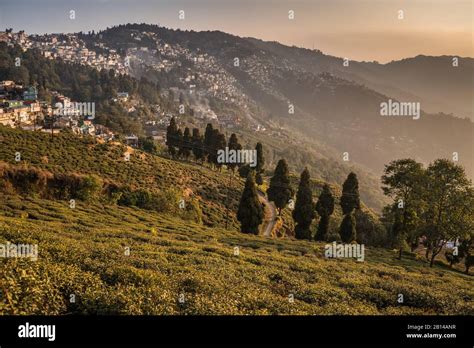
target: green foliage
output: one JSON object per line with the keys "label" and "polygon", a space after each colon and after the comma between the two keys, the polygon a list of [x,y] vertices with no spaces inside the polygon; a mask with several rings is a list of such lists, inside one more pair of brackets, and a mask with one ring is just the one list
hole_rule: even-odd
{"label": "green foliage", "polygon": [[86,175],[80,182],[80,184],[74,196],[81,200],[86,201],[90,201],[95,198],[99,195],[103,185],[102,180],[98,176],[94,175]]}
{"label": "green foliage", "polygon": [[389,238],[386,231],[385,227],[378,221],[377,217],[368,211],[366,211],[359,209],[355,210],[354,214],[356,222],[356,241],[360,244],[383,247],[391,247],[389,244]]}
{"label": "green foliage", "polygon": [[240,167],[239,166],[238,172],[240,177],[242,178],[246,178],[252,170],[252,168],[247,164],[248,165],[244,165]]}
{"label": "green foliage", "polygon": [[340,229],[339,233],[341,237],[341,240],[345,243],[350,243],[356,239],[356,220],[353,213],[350,213],[345,215],[341,223]]}
{"label": "green foliage", "polygon": [[212,158],[210,161],[209,158],[210,154],[213,147],[213,134],[214,130],[212,125],[213,124],[209,123],[206,126],[204,136],[204,153],[209,162],[212,162]]}
{"label": "green foliage", "polygon": [[263,208],[258,198],[257,191],[255,185],[254,176],[252,171],[247,178],[240,202],[237,214],[237,218],[241,224],[241,232],[253,234],[259,234],[259,227],[263,220],[264,214]]}
{"label": "green foliage", "polygon": [[[166,194],[167,190],[172,186],[181,197],[191,195],[200,202],[203,224],[210,226],[223,226],[227,219],[230,228],[237,230],[239,226],[235,216],[243,186],[241,180],[234,180],[229,183],[228,176],[201,166],[173,161],[136,150],[131,150],[117,143],[99,143],[88,137],[79,137],[62,132],[52,139],[48,134],[11,129],[0,125],[0,173],[3,165],[1,161],[9,162],[9,166],[18,170],[28,163],[26,175],[40,178],[39,182],[23,178],[24,184],[18,184],[0,180],[0,189],[4,192],[14,192],[22,194],[37,194],[43,197],[65,200],[78,197],[73,195],[84,176],[95,175],[103,180],[102,192],[97,199],[112,204],[118,202],[128,186],[129,191],[145,190],[159,197]],[[154,204],[165,208],[154,208],[151,210],[168,211],[169,204],[162,199]],[[21,152],[22,160],[19,164],[15,160],[15,152]],[[124,160],[125,151],[132,151],[129,162]],[[52,175],[54,180],[47,179]]]}
{"label": "green foliage", "polygon": [[143,137],[139,139],[140,148],[144,151],[151,154],[157,154],[158,152],[158,150],[153,138],[154,137],[148,136],[150,137]]}
{"label": "green foliage", "polygon": [[311,235],[310,226],[315,216],[314,204],[312,198],[312,193],[310,185],[310,176],[309,172],[306,168],[302,173],[300,179],[298,190],[296,196],[296,200],[294,209],[292,215],[296,223],[295,232],[295,237],[298,239],[311,239]]}
{"label": "green foliage", "polygon": [[[73,210],[64,202],[5,194],[0,201],[0,243],[37,243],[39,247],[39,259],[33,262],[27,259],[0,258],[0,313],[16,315],[252,315],[455,315],[473,315],[471,278],[455,269],[446,270],[437,265],[430,269],[417,259],[395,260],[391,251],[375,248],[367,248],[365,262],[324,259],[324,243],[278,239],[263,239],[259,236],[203,226],[165,214],[129,207],[97,204],[79,204]],[[405,294],[405,303],[399,304],[396,299],[399,293]],[[178,302],[179,295],[183,293],[186,301],[182,304]],[[295,303],[289,303],[288,296],[294,293]],[[234,246],[239,246],[240,256],[234,255]],[[124,247],[130,247],[130,256],[124,255]],[[75,294],[76,302],[70,303],[70,294]],[[27,211],[29,218],[20,217]]]}
{"label": "green foliage", "polygon": [[[145,79],[138,81],[127,75],[116,75],[114,71],[104,69],[100,71],[84,65],[66,63],[60,59],[52,60],[45,58],[37,49],[23,51],[19,46],[9,47],[4,43],[0,43],[0,55],[2,63],[0,67],[0,80],[12,80],[29,85],[36,85],[41,99],[51,100],[51,91],[57,91],[79,102],[94,102],[96,106],[96,113],[95,122],[104,125],[116,132],[142,134],[140,120],[132,116],[120,105],[111,100],[116,97],[117,92],[127,92],[132,96],[150,104],[158,104],[161,100],[158,90],[154,84]],[[22,61],[21,67],[15,67],[15,60],[18,56]]]}
{"label": "green foliage", "polygon": [[333,213],[335,204],[334,202],[334,198],[330,189],[329,185],[325,184],[316,204],[315,208],[321,218],[320,219],[317,230],[315,236],[315,240],[322,241],[326,240],[328,232],[330,217]]}
{"label": "green foliage", "polygon": [[281,159],[278,163],[273,176],[270,181],[270,185],[267,191],[268,197],[269,200],[274,202],[279,211],[279,215],[281,215],[281,211],[288,203],[290,198],[294,195],[294,191],[290,185],[289,172],[287,164],[285,160]]}
{"label": "green foliage", "polygon": [[426,170],[418,163],[410,158],[391,162],[386,168],[382,181],[385,185],[384,192],[396,201],[385,208],[383,220],[389,225],[393,239],[400,248],[400,258],[402,253],[401,247],[407,242],[416,248],[419,236],[425,236],[426,254],[427,259],[431,253],[429,265],[433,266],[435,257],[439,254],[448,240],[465,239],[472,239],[472,233],[474,226],[474,190],[462,167],[448,160],[439,159],[430,164]]}
{"label": "green foliage", "polygon": [[420,227],[421,210],[423,207],[423,203],[420,198],[422,193],[424,172],[422,165],[411,159],[403,159],[394,161],[386,165],[384,174],[381,179],[384,186],[382,188],[386,195],[393,198],[396,202],[390,207],[393,220],[393,225],[391,229],[393,240],[393,246],[400,248],[400,258],[402,254],[402,247],[407,240],[413,243],[417,242],[421,232]]}
{"label": "green foliage", "polygon": [[207,149],[208,151],[208,162],[218,167],[222,167],[222,163],[218,163],[218,154],[217,154],[219,150],[224,150],[227,145],[226,136],[217,129],[213,129],[211,135],[211,147]]}
{"label": "green foliage", "polygon": [[[228,146],[229,150],[233,150],[238,151],[242,149],[242,145],[239,142],[237,137],[235,133],[232,133],[229,139]],[[226,165],[233,171],[235,170],[235,168],[239,165],[236,163],[230,163]]]}
{"label": "green foliage", "polygon": [[355,209],[359,209],[360,207],[359,189],[358,185],[358,181],[357,177],[355,173],[351,172],[343,184],[342,195],[340,200],[340,204],[344,215],[351,213]]}
{"label": "green foliage", "polygon": [[360,209],[360,201],[359,194],[358,181],[357,177],[355,173],[351,172],[343,184],[342,193],[340,201],[340,205],[342,209],[344,216],[342,220],[339,232],[342,242],[349,243],[356,239],[356,221],[355,217],[353,213],[354,209]]}
{"label": "green foliage", "polygon": [[191,142],[192,140],[192,151],[195,159],[199,161],[203,161],[204,160],[203,139],[198,128],[193,128],[192,137]]}
{"label": "green foliage", "polygon": [[[180,135],[177,137],[181,139],[179,146],[179,148],[178,157],[182,157],[186,160],[188,159],[191,154],[192,148],[191,136],[190,129],[186,127],[182,136],[182,140]],[[180,131],[179,129],[178,134]]]}
{"label": "green foliage", "polygon": [[178,129],[175,118],[173,116],[170,121],[170,123],[167,128],[166,139],[166,145],[168,146],[168,150],[171,156],[173,157],[177,154],[176,147],[180,146],[179,145],[179,140]]}

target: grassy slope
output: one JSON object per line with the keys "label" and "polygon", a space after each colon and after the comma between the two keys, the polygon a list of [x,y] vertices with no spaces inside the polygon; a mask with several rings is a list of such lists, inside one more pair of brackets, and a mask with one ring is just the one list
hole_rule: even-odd
{"label": "grassy slope", "polygon": [[[0,259],[0,290],[5,296],[0,296],[0,313],[26,314],[87,313],[169,314],[351,314],[408,313],[412,314],[451,313],[474,313],[472,302],[473,293],[469,277],[456,270],[446,270],[441,264],[430,270],[423,261],[413,258],[399,262],[390,251],[372,248],[366,249],[366,262],[361,263],[351,260],[327,260],[323,258],[323,244],[289,239],[266,240],[261,237],[244,235],[238,232],[235,225],[228,231],[185,222],[169,215],[131,208],[78,202],[75,209],[69,208],[68,202],[1,194],[0,201],[0,243],[38,243],[40,256],[37,262],[21,259]],[[21,152],[23,162],[55,172],[95,173],[107,179],[141,188],[158,190],[171,186],[190,188],[201,197],[201,206],[207,215],[208,222],[217,226],[223,225],[227,175],[196,165],[176,162],[139,153],[132,155],[130,162],[122,161],[123,151],[120,147],[95,144],[89,140],[63,135],[51,142],[49,136],[0,127],[0,159],[14,164],[15,151]],[[235,205],[241,190],[241,182],[236,180],[230,189]],[[399,292],[406,297],[403,305],[396,302]],[[70,294],[76,294],[76,303],[68,302]],[[131,256],[124,255],[124,247],[131,247]],[[180,293],[185,295],[185,304],[178,303]],[[240,256],[233,255],[235,245],[240,248]],[[289,294],[294,294],[295,303],[288,302]]]}
{"label": "grassy slope", "polygon": [[[431,270],[425,262],[413,258],[397,261],[393,252],[372,248],[366,249],[366,261],[361,263],[354,260],[328,260],[323,258],[323,244],[285,239],[271,240],[184,222],[173,217],[131,208],[80,203],[73,210],[64,202],[6,196],[0,202],[0,242],[39,244],[39,258],[37,262],[20,259],[1,259],[0,283],[7,295],[0,298],[0,313],[7,314],[119,313],[136,314],[426,314],[474,314],[474,307],[470,300],[474,295],[470,277],[456,270],[447,270],[438,265]],[[397,304],[398,293],[404,294],[404,304]],[[77,303],[69,303],[70,294],[75,294]],[[240,256],[234,255],[234,246],[239,246]],[[180,294],[184,294],[185,303],[178,302]],[[130,256],[125,255],[125,247],[130,247]],[[294,304],[288,300],[290,294],[294,294]]]}
{"label": "grassy slope", "polygon": [[[60,134],[52,140],[50,135],[44,133],[25,131],[0,126],[0,160],[14,164],[27,164],[46,169],[52,172],[75,172],[83,174],[96,174],[105,179],[111,180],[119,184],[155,191],[172,187],[182,189],[184,194],[192,193],[200,198],[204,217],[204,222],[208,225],[215,226],[224,224],[226,207],[230,207],[229,216],[233,228],[237,228],[235,214],[243,185],[241,180],[234,176],[229,185],[229,177],[228,173],[211,170],[198,164],[173,161],[160,157],[150,155],[140,151],[135,151],[128,162],[124,160],[124,153],[128,150],[122,146],[95,143],[92,138],[81,138],[68,134]],[[15,162],[15,152],[21,153],[21,162]]]}

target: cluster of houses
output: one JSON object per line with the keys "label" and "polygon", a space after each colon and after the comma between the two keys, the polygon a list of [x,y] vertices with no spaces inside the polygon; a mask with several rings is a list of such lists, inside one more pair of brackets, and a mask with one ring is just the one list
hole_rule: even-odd
{"label": "cluster of houses", "polygon": [[12,29],[8,29],[4,32],[0,31],[0,42],[4,42],[8,45],[10,46],[14,46],[14,43],[18,45],[25,51],[30,48],[31,48],[32,44],[32,43],[29,39],[27,34],[23,31],[20,31],[16,33],[13,32]]}
{"label": "cluster of houses", "polygon": [[123,58],[114,49],[100,48],[106,52],[105,54],[97,53],[95,50],[87,48],[85,43],[74,34],[67,34],[59,36],[54,34],[34,38],[31,47],[39,49],[45,57],[52,59],[60,58],[67,62],[76,63],[93,67],[99,70],[106,69],[114,69],[116,73],[124,74],[128,73],[128,67]]}
{"label": "cluster of houses", "polygon": [[[168,88],[174,96],[175,102],[180,102],[182,94],[193,104],[193,117],[204,122],[210,120],[217,121],[223,128],[234,128],[241,125],[242,118],[235,115],[217,115],[209,105],[208,98],[213,97],[238,105],[243,111],[248,112],[250,99],[240,91],[234,77],[226,71],[215,58],[199,50],[193,51],[176,44],[171,45],[165,42],[155,33],[132,30],[130,34],[136,45],[127,49],[125,58],[99,41],[94,43],[100,50],[89,49],[78,34],[27,35],[23,32],[14,33],[10,31],[0,32],[0,41],[20,45],[23,49],[38,48],[45,57],[53,59],[58,57],[66,61],[88,65],[98,69],[113,69],[119,73],[130,74],[130,60],[136,65],[151,67],[159,71],[169,72],[186,60],[193,63],[193,68],[186,68],[187,72],[178,78],[180,86]],[[38,101],[36,90],[32,87],[25,88],[17,85],[14,89],[21,92],[3,96],[3,102],[0,109],[0,123],[12,126],[30,127],[35,128],[39,125],[43,125],[47,128],[69,128],[79,134],[99,135],[107,139],[113,137],[112,133],[97,127],[92,121],[91,115],[73,111],[66,113],[54,106],[59,103],[69,110],[74,102],[58,93],[54,94],[51,105]],[[162,129],[166,127],[169,117],[159,110],[157,120],[145,126],[152,136],[161,138]],[[119,93],[112,101],[126,103],[129,99],[128,93]],[[255,123],[253,126],[255,131],[267,131],[262,125]],[[127,103],[129,113],[135,111],[135,105]],[[2,100],[2,90],[0,86],[0,103]],[[261,66],[257,72],[264,74]],[[154,41],[155,45],[150,46],[149,41]]]}
{"label": "cluster of houses", "polygon": [[0,124],[7,126],[29,130],[55,131],[56,132],[67,128],[72,130],[76,134],[97,136],[107,141],[114,139],[114,134],[107,128],[103,126],[94,124],[93,120],[95,116],[95,103],[78,103],[63,95],[58,92],[52,91],[52,103],[39,100],[37,90],[34,86],[24,86],[13,81],[0,81]]}
{"label": "cluster of houses", "polygon": [[39,103],[37,96],[37,90],[33,87],[25,87],[12,81],[0,81],[0,124],[14,127],[24,125],[33,125],[37,123],[38,119],[42,119],[44,114],[44,108],[47,107],[44,103]]}
{"label": "cluster of houses", "polygon": [[124,59],[115,50],[107,48],[100,43],[96,44],[105,54],[97,53],[95,50],[87,48],[85,42],[79,38],[76,34],[53,34],[28,36],[24,31],[15,33],[10,29],[0,33],[0,42],[6,42],[9,46],[19,45],[23,51],[35,48],[39,50],[44,57],[51,59],[60,58],[67,62],[76,63],[93,67],[99,70],[104,69],[114,69],[116,73],[125,74],[129,72],[129,68]]}

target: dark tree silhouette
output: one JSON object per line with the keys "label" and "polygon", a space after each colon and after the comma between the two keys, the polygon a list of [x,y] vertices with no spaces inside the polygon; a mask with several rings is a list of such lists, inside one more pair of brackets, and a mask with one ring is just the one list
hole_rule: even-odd
{"label": "dark tree silhouette", "polygon": [[250,172],[247,178],[243,192],[241,198],[237,214],[237,218],[241,224],[241,232],[246,233],[255,234],[259,234],[259,225],[262,223],[264,214],[263,208],[258,198],[257,191],[255,185],[254,176],[253,172]]}
{"label": "dark tree silhouette", "polygon": [[281,159],[278,163],[273,176],[270,181],[270,185],[267,191],[268,196],[269,200],[274,202],[279,211],[279,215],[281,215],[281,211],[288,203],[290,198],[294,195],[294,190],[290,187],[289,171],[288,166],[285,160]]}
{"label": "dark tree silhouette", "polygon": [[316,204],[316,210],[320,217],[320,219],[315,236],[315,240],[322,241],[326,240],[328,232],[330,217],[334,211],[334,198],[330,189],[329,185],[325,184]]}
{"label": "dark tree silhouette", "polygon": [[307,168],[305,168],[301,175],[298,190],[296,196],[295,208],[292,213],[293,218],[296,222],[295,231],[295,237],[298,239],[311,239],[311,234],[310,227],[311,223],[315,216],[314,204],[312,198],[312,191],[310,185],[310,176],[309,172]]}

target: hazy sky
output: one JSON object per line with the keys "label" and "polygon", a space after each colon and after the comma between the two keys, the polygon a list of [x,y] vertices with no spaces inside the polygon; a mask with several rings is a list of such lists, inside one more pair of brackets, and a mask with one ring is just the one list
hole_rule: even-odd
{"label": "hazy sky", "polygon": [[[72,32],[103,29],[112,25],[137,22],[152,23],[174,28],[201,30],[221,30],[232,34],[282,42],[286,44],[319,49],[325,53],[357,60],[376,60],[383,62],[421,54],[432,55],[445,55],[474,56],[473,45],[474,22],[473,17],[473,0],[132,0],[0,0],[0,29],[13,27],[15,31],[23,29],[30,33]],[[185,10],[185,20],[178,20],[178,10]],[[293,10],[296,16],[293,20],[288,19],[288,10]],[[75,11],[76,19],[69,19],[70,9]],[[402,9],[404,19],[397,19]]]}

